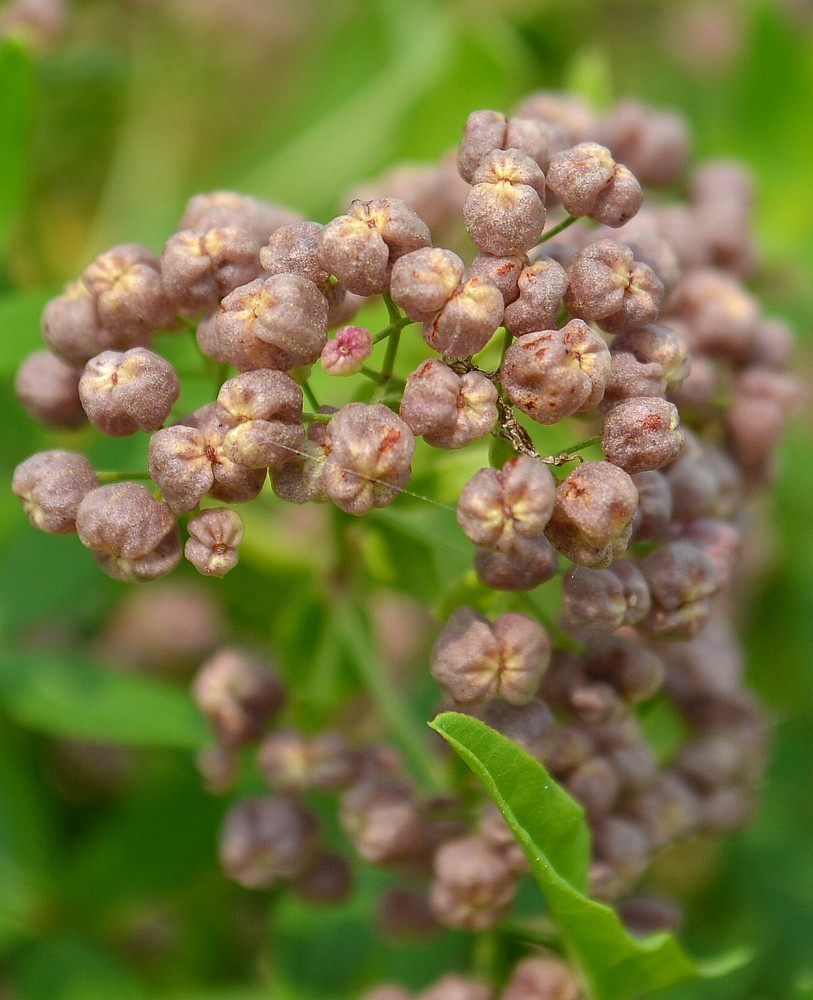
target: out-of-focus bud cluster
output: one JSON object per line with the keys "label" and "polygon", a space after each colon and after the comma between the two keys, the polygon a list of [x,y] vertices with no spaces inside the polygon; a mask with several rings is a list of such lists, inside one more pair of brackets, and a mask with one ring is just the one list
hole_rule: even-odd
{"label": "out-of-focus bud cluster", "polygon": [[[269,489],[288,503],[327,503],[355,518],[389,505],[407,490],[417,461],[430,468],[435,450],[457,450],[470,468],[456,504],[458,527],[473,546],[474,572],[460,584],[470,603],[449,610],[430,653],[430,668],[446,706],[474,714],[524,747],[582,804],[593,834],[592,893],[622,905],[632,927],[668,926],[675,915],[660,902],[631,895],[659,850],[690,835],[731,831],[749,818],[765,757],[766,725],[742,683],[742,664],[732,626],[751,501],[773,476],[776,451],[799,393],[788,369],[793,336],[783,323],[767,317],[745,283],[755,269],[750,178],[734,163],[689,164],[687,128],[679,117],[627,101],[600,115],[574,97],[538,92],[509,116],[483,109],[469,116],[455,159],[402,171],[369,185],[344,213],[322,225],[247,196],[224,191],[195,197],[159,255],[129,243],[102,254],[44,310],[46,348],[28,358],[17,373],[17,395],[35,420],[67,429],[86,421],[109,436],[148,435],[148,489],[60,447],[20,463],[12,484],[33,524],[48,533],[77,535],[106,572],[120,580],[151,581],[186,559],[204,575],[221,576],[235,567],[244,524],[232,507]],[[403,875],[410,903],[382,905],[382,924],[390,933],[450,927],[481,932],[507,916],[527,863],[500,815],[464,792],[441,800],[418,787],[391,749],[357,744],[343,729],[307,734],[280,722],[282,684],[251,652],[223,649],[201,667],[193,692],[216,737],[198,764],[215,792],[232,787],[241,748],[259,742],[255,764],[270,793],[236,803],[222,827],[221,858],[226,873],[246,887],[267,888],[283,879],[312,902],[344,899],[351,890],[351,863],[328,843],[307,797],[334,795],[342,834],[363,861]],[[175,412],[183,387],[154,334],[181,337],[192,326],[205,372],[220,372],[212,399],[192,412]],[[519,964],[499,1000],[576,999],[579,989],[566,965],[537,956]],[[658,757],[644,736],[636,708],[655,699],[677,718],[686,738]],[[450,975],[419,995],[422,1000],[495,1000],[493,986]],[[389,321],[376,333],[365,323],[367,298],[383,298]],[[319,365],[337,396],[321,406],[307,377]],[[387,985],[366,998],[404,1000],[406,991]],[[413,338],[409,366],[397,354],[401,338]],[[500,439],[485,469],[483,440]]]}

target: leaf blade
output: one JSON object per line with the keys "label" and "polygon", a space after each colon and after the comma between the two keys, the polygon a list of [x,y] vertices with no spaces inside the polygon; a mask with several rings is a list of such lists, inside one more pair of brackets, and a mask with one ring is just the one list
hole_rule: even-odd
{"label": "leaf blade", "polygon": [[11,718],[28,728],[57,736],[138,745],[162,746],[183,749],[198,749],[210,741],[204,719],[183,692],[151,679],[104,669],[85,662],[26,653],[8,653],[0,658],[0,705]]}
{"label": "leaf blade", "polygon": [[[545,839],[545,857],[543,861],[551,878],[560,878],[583,891],[586,887],[589,858],[589,837],[582,808],[555,783],[546,772],[540,773],[529,766],[536,763],[527,753],[503,737],[516,754],[509,757],[502,745],[491,738],[494,731],[478,720],[458,713],[442,713],[429,726],[440,733],[484,783],[491,796],[510,817],[509,821],[525,847],[533,851],[539,840]],[[556,830],[542,830],[541,815],[534,796],[548,800],[549,812],[553,814],[558,825]]]}
{"label": "leaf blade", "polygon": [[[582,972],[595,1000],[628,1000],[704,976],[721,975],[743,963],[741,954],[705,967],[693,962],[670,933],[661,933],[637,940],[626,931],[614,909],[587,897],[582,890],[586,881],[585,838],[589,846],[589,836],[581,808],[555,783],[542,765],[507,738],[476,719],[454,712],[441,713],[430,725],[454,748],[482,782],[507,819],[529,860],[534,874],[561,929],[569,953]],[[538,807],[535,815],[528,813],[533,793],[543,789],[549,809],[543,822]],[[550,819],[559,820],[578,846],[569,852],[563,830],[547,829]]]}

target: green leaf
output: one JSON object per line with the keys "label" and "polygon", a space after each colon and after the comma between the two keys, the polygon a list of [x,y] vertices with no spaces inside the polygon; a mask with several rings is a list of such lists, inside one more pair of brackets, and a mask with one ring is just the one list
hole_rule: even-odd
{"label": "green leaf", "polygon": [[[262,162],[241,176],[236,186],[283,203],[301,204],[329,194],[331,201],[355,182],[365,170],[374,172],[380,169],[386,151],[398,140],[404,119],[415,103],[437,83],[453,44],[452,19],[447,9],[429,4],[414,2],[410,4],[387,4],[398,18],[398,34],[392,41],[393,50],[381,71],[371,76],[366,72],[370,44],[367,32],[359,32],[354,22],[352,33],[360,55],[352,68],[356,81],[361,73],[361,84],[342,102],[290,137],[286,144],[274,144],[273,151]],[[330,76],[323,76],[320,68],[320,76],[330,88]]]}
{"label": "green leaf", "polygon": [[605,51],[598,47],[588,47],[577,51],[571,59],[565,71],[565,84],[563,89],[581,97],[598,108],[605,109],[611,104],[613,96],[612,74],[610,61]]}
{"label": "green leaf", "polygon": [[425,730],[405,703],[402,694],[383,668],[373,642],[369,622],[359,608],[350,600],[335,605],[331,627],[335,632],[338,642],[344,646],[364,687],[387,724],[396,744],[424,786],[439,791],[443,786],[443,772],[423,736]]}
{"label": "green leaf", "polygon": [[[45,305],[56,292],[46,291],[15,293],[0,297],[0,341],[3,346],[0,356],[0,375],[13,374],[23,359],[31,352],[45,347],[40,334],[40,318]],[[2,252],[2,223],[0,219],[0,255]]]}
{"label": "green leaf", "polygon": [[[162,994],[153,1000],[302,1000],[296,994],[286,990],[281,994],[275,985],[272,993],[271,987],[253,987],[219,988],[212,990],[206,989],[186,991],[180,993]],[[331,1000],[327,996],[321,1000]]]}
{"label": "green leaf", "polygon": [[139,676],[106,670],[86,662],[36,654],[9,652],[0,658],[0,708],[24,726],[53,735],[137,745],[146,745],[195,749],[205,745],[210,740],[204,720],[185,693],[156,681]]}
{"label": "green leaf", "polygon": [[581,807],[555,783],[542,765],[506,737],[475,719],[452,711],[439,716],[429,725],[443,736],[479,778],[505,816],[530,863],[571,956],[580,969],[594,1000],[629,1000],[705,975],[721,975],[743,963],[741,954],[702,968],[688,957],[673,936],[664,932],[641,939],[631,938],[613,909],[584,895],[589,854],[589,834]]}
{"label": "green leaf", "polygon": [[15,995],[22,1000],[109,1000],[114,997],[118,1000],[144,1000],[145,996],[131,972],[125,968],[118,958],[89,940],[67,934],[52,934],[35,942],[18,956],[10,967],[9,976]]}
{"label": "green leaf", "polygon": [[457,713],[442,713],[429,725],[442,735],[482,781],[490,795],[502,809],[515,832],[521,831],[520,841],[523,847],[543,856],[539,863],[546,865],[546,876],[564,880],[579,891],[586,890],[590,851],[590,838],[582,807],[565,792],[535,760],[509,740],[474,718]]}
{"label": "green leaf", "polygon": [[24,193],[29,133],[34,87],[33,68],[29,54],[21,44],[12,38],[0,40],[0,149],[0,254],[3,254]]}
{"label": "green leaf", "polygon": [[0,955],[20,938],[25,936],[36,923],[42,897],[52,881],[56,852],[56,839],[53,833],[53,817],[46,790],[43,785],[39,764],[30,745],[32,741],[15,727],[0,718]]}

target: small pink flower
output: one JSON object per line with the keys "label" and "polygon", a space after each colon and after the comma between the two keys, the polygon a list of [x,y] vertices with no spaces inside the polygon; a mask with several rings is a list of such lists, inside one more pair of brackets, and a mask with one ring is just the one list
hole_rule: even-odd
{"label": "small pink flower", "polygon": [[362,366],[371,353],[372,349],[372,337],[369,331],[361,326],[345,326],[338,330],[334,339],[328,342],[322,350],[321,358],[325,371],[332,375],[345,376],[354,374],[361,370]]}

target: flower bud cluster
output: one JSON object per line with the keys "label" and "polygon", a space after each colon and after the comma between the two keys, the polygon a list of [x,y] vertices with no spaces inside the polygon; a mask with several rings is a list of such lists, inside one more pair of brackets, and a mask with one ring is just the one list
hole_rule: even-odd
{"label": "flower bud cluster", "polygon": [[[582,804],[593,835],[590,889],[601,900],[627,900],[631,926],[661,926],[671,918],[663,907],[631,895],[657,852],[692,833],[727,833],[749,818],[766,753],[766,726],[742,683],[742,664],[732,626],[751,500],[771,478],[778,446],[799,394],[788,368],[792,336],[744,286],[756,259],[750,235],[750,187],[739,168],[715,163],[690,172],[685,126],[678,118],[625,102],[601,117],[577,99],[540,92],[529,97],[512,117],[484,109],[468,117],[452,177],[449,162],[401,174],[324,225],[229,191],[195,197],[159,256],[132,244],[103,253],[44,312],[46,346],[24,362],[15,381],[20,401],[37,420],[67,428],[86,421],[108,436],[143,435],[153,491],[62,449],[37,454],[18,465],[12,484],[34,526],[53,534],[76,534],[105,571],[119,580],[149,581],[174,569],[183,554],[204,575],[221,576],[235,567],[244,524],[231,505],[249,502],[268,486],[284,502],[333,504],[339,526],[388,506],[408,489],[414,466],[433,473],[437,450],[448,450],[466,473],[454,507],[460,532],[472,545],[474,571],[454,586],[428,659],[444,703],[481,719],[525,748]],[[281,719],[282,686],[272,671],[252,655],[233,648],[214,655],[195,680],[194,697],[213,727],[216,742],[198,761],[209,787],[222,792],[235,782],[239,748],[257,742],[256,768],[271,793],[236,803],[222,827],[221,858],[226,873],[245,886],[267,889],[282,879],[313,902],[344,899],[351,890],[352,865],[320,830],[308,796],[333,795],[342,833],[358,858],[404,876],[412,894],[401,926],[486,930],[508,915],[528,864],[501,818],[465,790],[433,799],[411,779],[390,748],[365,743],[347,726],[309,734]],[[213,396],[192,412],[174,411],[183,387],[154,334],[176,337],[193,325],[204,373],[218,374]],[[555,958],[532,958],[518,964],[499,1000],[578,996],[570,970]],[[687,736],[664,760],[656,758],[639,722],[638,705],[656,702],[678,716]],[[419,995],[424,1000],[496,998],[491,986],[451,975]],[[643,205],[642,185],[672,185],[684,178],[688,199]],[[433,245],[457,217],[475,247]],[[369,328],[375,298],[382,298],[389,321],[377,334]],[[400,987],[382,987],[367,996],[404,1000]],[[345,564],[333,567],[326,593],[345,581]],[[409,365],[398,354],[401,338],[412,337]],[[336,393],[327,406],[316,402],[325,383]],[[342,379],[308,380],[313,366]]]}

